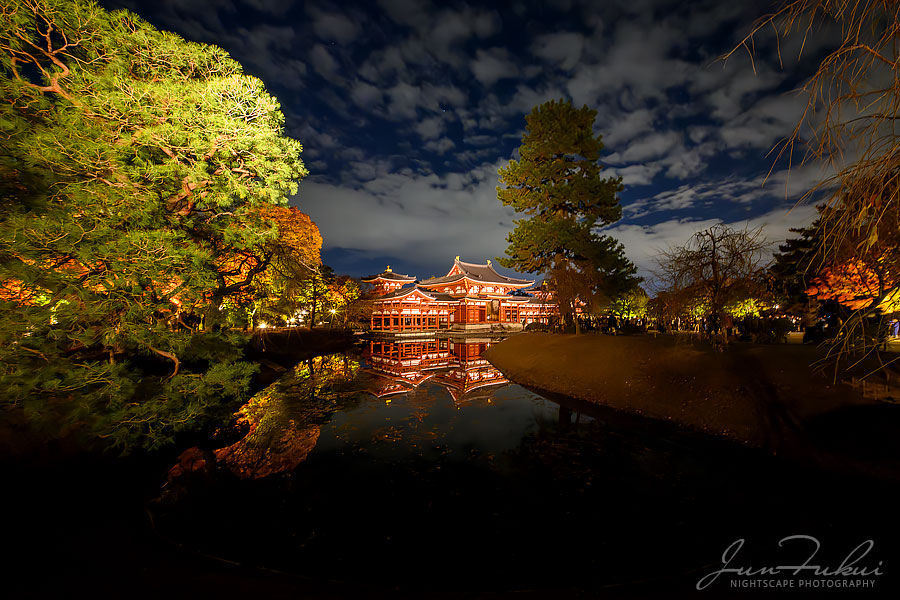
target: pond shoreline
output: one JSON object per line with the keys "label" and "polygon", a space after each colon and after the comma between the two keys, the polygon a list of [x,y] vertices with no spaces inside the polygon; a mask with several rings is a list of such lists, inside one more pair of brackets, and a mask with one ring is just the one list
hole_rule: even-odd
{"label": "pond shoreline", "polygon": [[350,330],[340,329],[311,329],[292,328],[274,331],[270,330],[256,330],[253,334],[246,352],[246,359],[259,365],[259,370],[253,380],[253,393],[260,391],[278,379],[288,370],[303,360],[349,349],[359,342],[359,338]]}
{"label": "pond shoreline", "polygon": [[[698,578],[713,568],[723,547],[750,529],[756,536],[818,531],[818,523],[831,523],[823,538],[831,547],[850,548],[861,534],[877,536],[879,551],[897,537],[885,524],[889,506],[871,501],[895,496],[896,483],[854,477],[828,478],[728,440],[697,432],[671,420],[649,419],[598,403],[547,393],[547,400],[503,386],[490,398],[460,404],[440,382],[429,379],[405,393],[384,398],[373,395],[368,370],[350,387],[300,358],[297,379],[310,378],[308,387],[284,380],[260,406],[257,440],[267,457],[304,432],[306,409],[322,433],[315,454],[287,470],[258,479],[242,479],[221,469],[198,470],[177,499],[150,501],[173,487],[161,487],[168,466],[162,456],[100,459],[83,456],[36,469],[20,462],[6,465],[16,494],[6,499],[17,518],[10,533],[25,546],[14,562],[13,595],[50,597],[81,589],[112,598],[125,589],[139,589],[149,596],[178,590],[185,595],[245,598],[248,593],[269,597],[364,598],[628,598],[681,596],[693,591]],[[350,391],[364,396],[331,415],[329,406]],[[468,560],[463,570],[445,568],[461,555]],[[770,557],[765,553],[747,555],[754,562]],[[615,356],[626,354],[617,337]],[[286,341],[285,352],[301,348]],[[636,355],[646,344],[634,342]],[[613,375],[629,374],[623,365]]]}
{"label": "pond shoreline", "polygon": [[689,337],[669,335],[611,336],[595,334],[571,335],[540,333],[527,333],[509,338],[489,348],[484,356],[511,381],[543,393],[573,398],[627,413],[674,423],[686,429],[720,437],[776,455],[782,455],[825,466],[856,470],[861,464],[875,476],[897,477],[895,458],[898,454],[895,442],[885,441],[890,447],[881,447],[879,439],[861,455],[847,455],[847,443],[836,430],[847,413],[862,420],[868,428],[897,426],[899,407],[864,398],[845,384],[835,384],[809,366],[823,354],[821,349],[809,346],[736,344],[722,354]]}

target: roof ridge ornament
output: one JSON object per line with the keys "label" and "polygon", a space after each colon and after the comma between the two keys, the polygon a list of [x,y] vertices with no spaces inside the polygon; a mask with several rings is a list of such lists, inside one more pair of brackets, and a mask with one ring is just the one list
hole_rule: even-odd
{"label": "roof ridge ornament", "polygon": [[390,265],[387,265],[386,268],[385,272],[392,272]]}

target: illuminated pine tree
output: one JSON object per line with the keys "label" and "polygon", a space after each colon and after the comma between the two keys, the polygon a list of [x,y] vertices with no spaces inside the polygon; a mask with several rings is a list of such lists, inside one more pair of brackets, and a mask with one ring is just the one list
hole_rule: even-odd
{"label": "illuminated pine tree", "polygon": [[625,257],[623,247],[611,237],[598,234],[595,230],[618,220],[622,212],[617,195],[622,189],[621,178],[601,176],[600,153],[603,147],[601,138],[592,132],[597,112],[585,106],[577,110],[569,101],[550,101],[534,108],[526,118],[526,129],[519,151],[520,159],[511,161],[499,171],[501,187],[497,188],[498,198],[504,204],[529,217],[515,221],[516,227],[508,236],[507,256],[498,258],[501,265],[526,272],[550,274],[558,280],[557,292],[562,313],[578,324],[574,316],[575,306],[597,292],[612,298],[636,285],[635,266]]}
{"label": "illuminated pine tree", "polygon": [[[57,428],[68,422],[119,447],[156,446],[170,440],[178,431],[199,425],[215,411],[229,411],[225,401],[245,397],[253,366],[240,361],[242,337],[219,328],[218,308],[226,298],[246,288],[271,260],[264,250],[276,229],[253,208],[268,203],[283,204],[306,172],[299,158],[301,144],[284,136],[279,103],[220,48],[190,42],[156,29],[128,11],[107,12],[91,2],[60,0],[11,0],[0,7],[0,196],[0,380],[4,401],[37,423]],[[244,268],[234,270],[234,260],[244,261]]]}

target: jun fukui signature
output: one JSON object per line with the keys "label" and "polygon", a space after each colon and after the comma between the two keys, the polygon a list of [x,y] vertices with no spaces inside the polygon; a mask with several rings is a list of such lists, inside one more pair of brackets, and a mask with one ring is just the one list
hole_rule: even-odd
{"label": "jun fukui signature", "polygon": [[774,576],[784,574],[794,577],[803,574],[821,577],[866,577],[883,575],[880,569],[883,561],[879,561],[877,567],[858,566],[859,562],[868,555],[874,546],[873,540],[867,540],[861,543],[849,553],[837,567],[832,568],[812,563],[821,546],[820,542],[814,537],[806,535],[793,535],[783,538],[779,543],[779,547],[784,547],[785,543],[797,540],[806,540],[814,545],[803,564],[754,567],[745,566],[739,567],[730,566],[745,543],[745,539],[738,539],[725,550],[722,556],[722,568],[706,575],[697,582],[696,589],[703,590],[713,583],[720,575],[728,573],[741,577]]}

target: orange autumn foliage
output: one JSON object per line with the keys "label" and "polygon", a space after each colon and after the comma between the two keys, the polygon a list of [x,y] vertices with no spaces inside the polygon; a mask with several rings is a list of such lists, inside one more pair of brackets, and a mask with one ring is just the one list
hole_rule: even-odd
{"label": "orange autumn foliage", "polygon": [[265,205],[259,208],[259,213],[263,218],[275,222],[278,228],[278,244],[290,250],[293,259],[309,266],[314,266],[321,263],[320,252],[323,240],[318,228],[309,216],[295,207],[270,205]]}
{"label": "orange autumn foliage", "polygon": [[[847,262],[836,267],[826,267],[811,282],[811,286],[805,291],[808,296],[821,300],[834,300],[846,307],[855,310],[868,307],[882,292],[881,283],[876,273],[859,260]],[[885,289],[889,289],[892,283],[887,280],[884,284]]]}
{"label": "orange autumn foliage", "polygon": [[239,252],[220,257],[218,263],[219,272],[224,275],[225,284],[230,285],[250,279],[256,274],[270,283],[272,276],[272,267],[281,272],[285,271],[285,262],[298,263],[308,268],[313,268],[321,263],[320,252],[323,240],[317,227],[310,217],[297,208],[271,205],[263,205],[256,208],[256,216],[276,225],[278,232],[277,237],[261,248]]}
{"label": "orange autumn foliage", "polygon": [[[278,230],[278,236],[264,248],[256,248],[219,255],[215,261],[217,271],[222,275],[225,286],[230,286],[259,277],[271,279],[269,265],[271,260],[283,262],[288,259],[313,267],[321,263],[320,254],[322,239],[320,232],[310,217],[295,207],[263,205],[257,209],[257,216],[274,223]],[[121,279],[121,274],[109,272],[109,282],[89,276],[101,275],[106,269],[102,262],[90,266],[71,259],[47,265],[47,269],[70,278],[85,280],[84,287],[100,293],[107,291],[117,281]],[[23,306],[33,305],[42,301],[38,298],[47,292],[39,287],[23,285],[22,281],[14,279],[0,281],[0,301],[11,301]],[[182,279],[177,275],[173,275],[167,280],[154,282],[154,292],[160,296],[166,296],[181,285]],[[176,293],[169,299],[176,311],[187,308],[182,297]]]}

